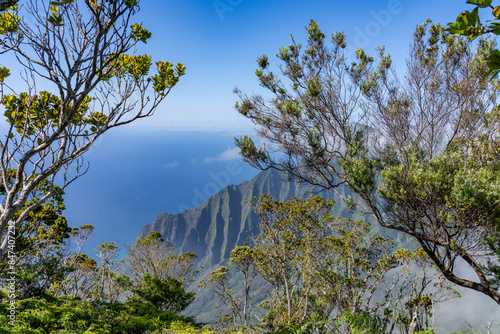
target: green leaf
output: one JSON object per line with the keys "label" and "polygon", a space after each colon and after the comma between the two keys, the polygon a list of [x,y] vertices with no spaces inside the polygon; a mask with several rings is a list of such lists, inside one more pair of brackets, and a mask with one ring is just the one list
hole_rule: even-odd
{"label": "green leaf", "polygon": [[62,19],[62,15],[53,15],[48,18],[48,22],[54,25],[55,26],[63,26]]}
{"label": "green leaf", "polygon": [[487,59],[487,63],[489,70],[488,74],[490,75],[492,79],[495,79],[498,75],[500,71],[500,51],[498,49],[492,50]]}
{"label": "green leaf", "polygon": [[493,11],[493,15],[498,19],[500,19],[500,6],[498,6],[494,8]]}
{"label": "green leaf", "polygon": [[130,8],[137,5],[137,0],[127,0],[124,2],[128,9],[129,8]]}
{"label": "green leaf", "polygon": [[488,26],[490,32],[496,35],[500,35],[500,22],[494,22],[490,24],[489,27]]}
{"label": "green leaf", "polygon": [[20,22],[20,18],[15,15],[14,13],[5,11],[0,13],[0,35],[5,35],[8,33],[14,33],[18,31],[18,23]]}
{"label": "green leaf", "polygon": [[140,41],[146,44],[148,39],[152,37],[152,33],[142,27],[142,24],[137,24],[137,23],[131,26],[132,31],[131,36],[134,41]]}
{"label": "green leaf", "polygon": [[7,78],[10,74],[10,70],[7,68],[3,66],[1,67],[0,68],[0,83],[4,82],[5,78]]}
{"label": "green leaf", "polygon": [[485,8],[490,6],[492,2],[492,0],[467,0],[466,2],[470,4],[472,4],[476,5],[480,8]]}
{"label": "green leaf", "polygon": [[445,30],[453,34],[458,34],[462,35],[467,36],[470,41],[483,34],[485,31],[481,23],[478,13],[478,6],[472,12],[466,11],[458,16],[456,22],[448,24],[448,28]]}
{"label": "green leaf", "polygon": [[50,4],[52,6],[60,6],[73,3],[76,0],[63,0],[61,1],[51,1]]}

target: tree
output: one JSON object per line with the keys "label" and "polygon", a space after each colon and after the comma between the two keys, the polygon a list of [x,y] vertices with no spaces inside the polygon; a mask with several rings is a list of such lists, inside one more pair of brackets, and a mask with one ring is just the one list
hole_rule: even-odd
{"label": "tree", "polygon": [[132,289],[133,296],[130,300],[132,301],[145,302],[149,303],[159,310],[166,311],[171,311],[177,313],[182,312],[195,299],[195,292],[186,292],[185,289],[184,283],[178,279],[168,276],[164,278],[156,277],[148,273],[143,275],[138,286]]}
{"label": "tree", "polygon": [[[282,61],[281,75],[272,72],[267,55],[259,58],[256,73],[262,86],[273,96],[270,100],[259,95],[249,96],[236,89],[240,99],[235,108],[259,127],[259,135],[270,143],[258,146],[249,136],[235,140],[246,162],[260,169],[275,168],[289,173],[300,180],[334,191],[340,184],[345,184],[359,197],[358,207],[368,213],[382,226],[403,232],[415,238],[432,261],[448,280],[458,285],[484,293],[500,304],[499,279],[500,241],[500,184],[499,161],[500,154],[498,94],[497,83],[489,80],[486,58],[494,46],[492,41],[481,39],[474,44],[462,37],[451,35],[441,26],[428,21],[415,30],[404,79],[397,79],[390,56],[382,47],[378,49],[378,62],[363,50],[357,50],[354,63],[345,58],[346,36],[342,33],[333,33],[330,47],[316,22],[312,21],[307,28],[308,40],[305,48],[293,40],[291,45],[280,49],[276,56]],[[458,258],[477,275],[474,280],[457,275]]]}
{"label": "tree", "polygon": [[434,305],[460,296],[459,294],[432,264],[429,260],[427,255],[421,248],[411,252],[406,249],[399,249],[394,254],[400,265],[397,273],[393,280],[388,282],[386,290],[391,292],[391,297],[386,299],[386,304],[382,306],[391,312],[391,318],[395,320],[390,328],[390,333],[397,324],[401,332],[405,332],[412,333],[412,326],[422,329],[431,328],[431,320]]}
{"label": "tree", "polygon": [[[212,291],[217,294],[217,295],[223,303],[228,308],[231,313],[230,317],[232,318],[232,325],[236,328],[243,323],[241,309],[240,305],[241,299],[235,296],[235,292],[230,286],[228,275],[229,270],[227,266],[222,266],[211,272],[207,279],[200,282],[199,287],[204,288],[206,287]],[[226,315],[222,318],[228,317],[230,315]],[[238,318],[241,321],[238,324]]]}
{"label": "tree", "polygon": [[63,295],[69,295],[75,298],[79,298],[81,300],[92,300],[95,283],[95,276],[98,266],[97,261],[96,261],[85,254],[78,254],[74,253],[67,258],[65,265],[68,269],[69,273],[60,283],[53,286],[51,290],[55,292],[56,296]]}
{"label": "tree", "polygon": [[259,235],[255,238],[254,255],[254,264],[259,272],[273,287],[271,297],[263,304],[269,310],[267,321],[272,327],[289,326],[302,326],[309,323],[319,331],[328,329],[340,333],[352,333],[360,319],[373,321],[385,333],[393,333],[398,326],[401,332],[407,332],[413,314],[423,325],[433,305],[450,297],[450,285],[439,281],[443,277],[426,262],[424,253],[420,250],[413,252],[403,249],[393,252],[393,242],[383,237],[371,235],[369,223],[329,215],[334,204],[332,200],[324,201],[319,195],[308,200],[295,199],[285,202],[276,201],[267,196],[263,195],[251,203],[261,220]]}
{"label": "tree", "polygon": [[65,279],[68,272],[68,268],[64,267],[61,261],[67,254],[63,245],[44,244],[37,251],[24,258],[17,267],[16,276],[16,284],[17,296],[21,298],[26,298],[45,295],[54,285]]}
{"label": "tree", "polygon": [[[0,261],[0,270],[4,275],[8,272],[17,271],[17,288],[19,296],[31,296],[43,294],[56,282],[66,275],[66,269],[60,264],[65,252],[65,246],[70,236],[69,234],[71,230],[68,226],[66,218],[61,214],[65,208],[63,198],[64,192],[55,186],[58,191],[52,198],[29,213],[16,229],[11,229],[9,233],[13,242],[13,246],[7,256],[8,261]],[[44,195],[48,190],[48,182],[41,182],[33,191],[31,199],[24,206],[30,206],[36,198]],[[0,183],[0,195],[5,195],[5,190]],[[16,172],[11,170],[8,177],[13,177]]]}
{"label": "tree", "polygon": [[155,277],[161,278],[172,277],[178,279],[186,284],[199,272],[194,269],[194,262],[196,255],[192,252],[188,252],[181,254],[174,254],[172,245],[162,239],[161,235],[158,231],[153,231],[146,237],[142,237],[137,239],[133,247],[127,247],[127,259],[133,279],[140,279],[144,274],[148,273]]}
{"label": "tree", "polygon": [[230,258],[230,265],[234,266],[240,272],[243,277],[243,291],[244,295],[243,300],[243,325],[247,327],[250,323],[250,313],[252,308],[252,304],[250,300],[250,291],[253,281],[258,273],[254,265],[254,253],[252,249],[247,246],[238,246],[231,251]]}
{"label": "tree", "polygon": [[99,245],[96,249],[97,253],[96,252],[97,256],[100,260],[100,265],[98,269],[95,273],[95,285],[93,293],[93,299],[98,301],[102,300],[106,300],[110,295],[115,294],[113,283],[113,279],[116,275],[114,272],[115,258],[119,255],[117,254],[118,246],[113,242],[109,243],[105,242]]}
{"label": "tree", "polygon": [[233,325],[235,329],[240,325],[246,327],[250,325],[250,313],[252,309],[252,304],[250,296],[253,281],[258,274],[255,263],[255,253],[253,249],[248,246],[238,246],[231,251],[229,262],[230,261],[229,267],[236,269],[236,273],[243,277],[243,298],[238,298],[234,290],[230,288],[229,275],[229,268],[224,265],[211,272],[207,280],[200,281],[199,287],[204,288],[206,287],[217,294],[217,295],[230,311]]}
{"label": "tree", "polygon": [[[306,200],[297,198],[284,202],[279,202],[264,194],[252,200],[251,205],[260,218],[259,233],[252,239],[253,247],[241,246],[232,250],[229,268],[224,266],[217,268],[199,285],[214,291],[231,312],[230,317],[234,327],[247,326],[245,310],[249,296],[250,286],[257,272],[270,286],[269,297],[260,305],[269,311],[260,325],[270,330],[287,328],[292,331],[299,328],[313,332],[355,333],[371,329],[370,333],[407,333],[413,319],[418,328],[428,328],[430,315],[434,304],[450,299],[456,293],[442,275],[428,262],[426,253],[419,249],[412,252],[406,249],[393,250],[393,242],[383,237],[372,235],[369,223],[329,215],[335,202],[325,201],[319,196]],[[231,266],[236,266],[236,273],[249,278],[240,293],[245,297],[239,297],[232,284],[237,276],[230,279]]]}
{"label": "tree", "polygon": [[[58,245],[62,244],[70,237],[69,233],[71,230],[68,226],[66,218],[62,214],[65,207],[63,197],[64,193],[59,187],[55,186],[56,194],[46,202],[30,212],[18,226],[13,235],[15,239],[14,253],[16,254],[17,261],[17,265],[28,257],[36,257],[42,248],[52,245]],[[30,206],[49,191],[50,185],[46,182],[42,182],[31,192],[31,199],[25,204],[25,208]],[[0,183],[0,196],[5,195],[5,187]],[[11,184],[15,171],[11,170],[8,175]],[[4,269],[5,263],[1,263],[0,268]],[[18,217],[14,215],[14,220]]]}
{"label": "tree", "polygon": [[269,196],[263,194],[260,198],[255,198],[251,204],[253,209],[260,218],[259,233],[255,238],[254,255],[255,266],[264,279],[270,283],[273,288],[271,298],[263,304],[269,311],[269,323],[274,326],[292,325],[296,326],[304,323],[309,320],[313,313],[310,309],[312,303],[310,299],[314,293],[314,286],[317,270],[315,258],[319,256],[320,250],[319,244],[323,241],[327,231],[327,225],[335,218],[328,214],[334,206],[334,201],[324,201],[318,196],[308,200],[295,199],[285,202],[281,202],[274,200]]}
{"label": "tree", "polygon": [[[67,186],[85,172],[81,157],[101,135],[111,129],[154,114],[156,109],[185,72],[185,67],[181,64],[174,65],[168,62],[156,62],[157,74],[149,76],[152,61],[150,56],[133,54],[139,42],[146,42],[152,35],[139,24],[132,24],[133,15],[140,9],[137,0],[102,1],[84,0],[70,0],[47,2],[35,0],[29,0],[21,6],[15,6],[0,13],[0,52],[12,53],[19,61],[23,74],[14,80],[25,82],[26,92],[17,92],[8,84],[10,72],[5,66],[0,69],[0,95],[8,128],[7,132],[0,138],[0,181],[3,190],[0,203],[0,259],[4,256],[9,240],[7,225],[18,227],[30,213]],[[47,192],[38,198],[32,194],[42,182],[46,182]],[[57,176],[61,178],[60,189],[54,185]]]}
{"label": "tree", "polygon": [[145,302],[150,303],[159,310],[166,311],[172,311],[177,313],[182,311],[191,304],[195,297],[195,293],[186,291],[186,286],[197,272],[194,268],[194,262],[196,255],[191,252],[180,254],[173,254],[173,246],[163,240],[160,233],[156,231],[152,231],[147,237],[138,238],[132,247],[128,246],[126,259],[131,275],[130,290],[133,294],[128,299],[133,302]]}
{"label": "tree", "polygon": [[116,302],[123,295],[129,292],[131,285],[130,279],[127,275],[119,274],[120,269],[116,262],[116,258],[119,252],[118,247],[114,242],[106,242],[102,243],[95,249],[97,261],[81,251],[92,234],[94,229],[93,225],[83,225],[71,230],[71,244],[67,244],[62,255],[58,259],[58,265],[64,274],[57,277],[49,289],[58,297],[66,295],[82,300],[96,304],[94,305],[110,302]]}
{"label": "tree", "polygon": [[[44,256],[48,256],[51,251],[57,246],[63,245],[69,237],[69,233],[71,230],[68,226],[66,218],[61,214],[65,208],[63,198],[64,192],[56,186],[57,194],[46,202],[30,212],[20,223],[15,230],[11,229],[11,234],[14,246],[11,253],[16,255],[8,258],[14,261],[14,267],[23,267],[26,271],[26,267],[33,266]],[[41,182],[33,191],[31,195],[33,197],[24,205],[27,207],[49,191],[47,182]],[[10,265],[5,262],[0,262],[0,269],[5,273]],[[7,173],[10,182],[16,171],[11,170]],[[5,195],[5,187],[0,183],[0,196]]]}
{"label": "tree", "polygon": [[62,261],[61,266],[67,268],[68,272],[65,278],[51,287],[52,291],[54,291],[56,295],[69,295],[75,298],[86,299],[90,298],[93,287],[93,281],[95,273],[97,269],[97,262],[82,252],[84,246],[92,235],[95,227],[91,225],[81,225],[71,230],[70,235],[70,242],[76,247],[73,252],[69,251]]}

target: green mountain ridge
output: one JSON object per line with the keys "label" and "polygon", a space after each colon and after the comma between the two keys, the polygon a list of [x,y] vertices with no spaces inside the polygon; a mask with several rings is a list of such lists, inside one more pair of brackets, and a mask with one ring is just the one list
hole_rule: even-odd
{"label": "green mountain ridge", "polygon": [[[155,230],[161,233],[163,239],[173,244],[175,253],[194,252],[197,256],[196,264],[200,272],[196,280],[190,288],[196,290],[197,282],[202,279],[206,279],[211,271],[222,265],[227,265],[231,252],[234,248],[245,244],[251,236],[258,234],[259,219],[247,202],[264,193],[280,201],[290,200],[294,197],[306,198],[316,195],[321,195],[327,199],[333,198],[333,193],[324,191],[320,188],[293,180],[288,180],[288,176],[275,170],[271,169],[259,173],[253,178],[238,185],[230,185],[206,199],[202,205],[196,208],[186,210],[179,214],[162,213],[158,214],[154,222],[145,225],[141,228],[139,237],[146,236]],[[213,323],[223,314],[227,313],[227,308],[213,292],[207,289],[197,290],[195,301],[185,310],[184,315],[193,317],[198,321],[204,323]],[[261,318],[265,315],[264,311],[257,305],[266,298],[269,287],[265,281],[258,279],[253,286],[252,297],[254,304],[254,316]],[[347,209],[345,203],[337,199],[334,215],[353,216],[353,212]],[[231,270],[231,283],[234,287],[237,297],[242,287],[242,279]],[[351,194],[347,187],[341,185],[337,191],[345,196]]]}
{"label": "green mountain ridge", "polygon": [[[164,239],[173,244],[177,252],[184,252],[191,251],[197,254],[198,258],[197,264],[206,268],[210,268],[226,262],[229,258],[230,252],[237,246],[243,245],[251,236],[258,233],[258,217],[251,209],[247,202],[260,195],[265,193],[282,202],[297,197],[306,198],[318,193],[326,198],[332,198],[332,193],[322,192],[320,188],[293,180],[289,181],[286,176],[275,170],[268,170],[260,173],[250,180],[237,185],[230,185],[210,197],[199,207],[186,210],[179,214],[159,213],[154,222],[143,226],[139,236],[147,236],[151,231],[155,230],[161,233]],[[336,214],[348,215],[347,209],[343,201],[337,201]],[[338,190],[341,194],[350,194],[346,187],[341,186]]]}

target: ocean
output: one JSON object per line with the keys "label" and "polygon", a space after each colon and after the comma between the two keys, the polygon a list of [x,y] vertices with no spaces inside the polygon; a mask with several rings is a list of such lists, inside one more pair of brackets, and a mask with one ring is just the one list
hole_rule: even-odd
{"label": "ocean", "polygon": [[90,256],[94,255],[94,250],[100,243],[113,241],[123,248],[123,243],[133,244],[142,226],[153,221],[158,213],[165,212],[174,214],[200,205],[209,197],[230,184],[238,184],[255,176],[259,172],[242,161],[234,144],[234,138],[244,134],[237,131],[177,131],[155,128],[128,127],[105,134],[84,157],[85,165],[90,164],[88,172],[66,188],[65,201],[66,209],[64,213],[71,227],[87,224],[95,225],[94,233],[84,250]]}

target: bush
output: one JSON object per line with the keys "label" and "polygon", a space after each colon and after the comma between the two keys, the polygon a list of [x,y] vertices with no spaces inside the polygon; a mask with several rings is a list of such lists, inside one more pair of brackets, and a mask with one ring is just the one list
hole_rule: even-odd
{"label": "bush", "polygon": [[32,298],[16,301],[16,318],[14,328],[8,324],[9,319],[6,317],[8,304],[0,303],[0,333],[25,334],[65,333],[78,334],[84,334],[101,333],[106,334],[121,333],[142,333],[170,328],[171,324],[175,322],[179,325],[197,327],[191,320],[178,315],[171,311],[162,311],[149,304],[143,303],[104,303],[97,305],[77,300],[68,296],[57,298],[50,296],[46,296],[38,298]]}

